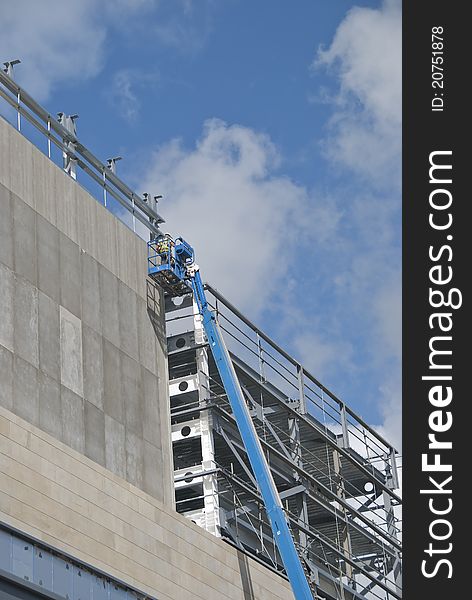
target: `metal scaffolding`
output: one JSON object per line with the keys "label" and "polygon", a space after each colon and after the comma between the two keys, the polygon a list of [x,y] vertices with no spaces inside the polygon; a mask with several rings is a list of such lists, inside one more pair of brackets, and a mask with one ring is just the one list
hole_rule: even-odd
{"label": "metal scaffolding", "polygon": [[[207,294],[225,337],[239,379],[286,511],[306,572],[326,599],[373,598],[401,598],[401,551],[399,513],[401,498],[395,493],[398,483],[395,449],[297,362],[254,325],[211,286],[206,285]],[[283,571],[261,500],[228,400],[205,340],[199,315],[190,296],[166,300],[169,369],[176,503],[178,511],[208,531],[256,557],[274,570]]]}

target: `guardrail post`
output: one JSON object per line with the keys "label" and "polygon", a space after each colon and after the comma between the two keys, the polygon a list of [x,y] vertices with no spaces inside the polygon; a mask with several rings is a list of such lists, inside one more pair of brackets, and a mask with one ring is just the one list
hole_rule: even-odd
{"label": "guardrail post", "polygon": [[[63,142],[66,149],[63,153],[63,168],[73,179],[77,180],[77,160],[75,157],[75,143],[67,139],[63,139]],[[79,115],[78,114],[68,115],[62,112],[58,112],[58,121],[65,129],[75,137],[76,137],[76,124],[75,122]]]}
{"label": "guardrail post", "polygon": [[299,395],[299,409],[298,409],[301,414],[305,414],[307,411],[306,401],[304,387],[304,371],[302,365],[298,364],[296,365],[297,372],[298,387]]}

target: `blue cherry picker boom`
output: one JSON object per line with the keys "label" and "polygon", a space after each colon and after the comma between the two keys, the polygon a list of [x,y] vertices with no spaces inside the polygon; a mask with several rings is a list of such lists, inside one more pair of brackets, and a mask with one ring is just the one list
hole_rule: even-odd
{"label": "blue cherry picker boom", "polygon": [[216,318],[208,304],[198,266],[195,262],[194,250],[186,241],[179,237],[174,240],[169,234],[159,236],[148,243],[148,273],[164,290],[170,297],[181,296],[191,290],[200,314],[207,339],[228,398],[243,442],[265,506],[266,511],[279,552],[296,600],[313,600],[313,596],[293,540],[276,486],[266,460],[231,359]]}

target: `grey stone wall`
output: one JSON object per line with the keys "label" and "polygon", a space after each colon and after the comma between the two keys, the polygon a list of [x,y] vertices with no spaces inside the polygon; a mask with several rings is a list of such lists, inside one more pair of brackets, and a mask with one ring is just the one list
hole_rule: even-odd
{"label": "grey stone wall", "polygon": [[82,188],[10,126],[0,118],[0,404],[168,505],[173,506],[172,462],[164,327],[160,292],[146,282],[146,244],[101,206]]}
{"label": "grey stone wall", "polygon": [[124,480],[4,408],[0,407],[0,521],[50,545],[160,600],[294,600],[288,582],[279,575],[199,527],[170,508]]}

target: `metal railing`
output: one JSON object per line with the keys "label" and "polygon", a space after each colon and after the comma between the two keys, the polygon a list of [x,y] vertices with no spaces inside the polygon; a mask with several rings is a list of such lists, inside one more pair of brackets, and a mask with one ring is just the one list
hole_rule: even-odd
{"label": "metal railing", "polygon": [[[132,228],[136,233],[136,219],[153,234],[158,236],[161,232],[158,226],[165,221],[154,209],[151,205],[152,200],[146,197],[142,198],[117,176],[114,171],[114,159],[110,159],[106,165],[102,162],[78,140],[72,127],[67,128],[40,105],[20,86],[6,73],[0,70],[0,96],[16,113],[16,128],[38,148],[57,164],[61,161],[64,169],[76,180],[78,175],[76,167],[80,168],[79,172],[102,189],[102,197],[95,199],[107,207],[110,197],[116,201],[132,215]],[[26,136],[23,120],[29,122],[40,136]],[[69,124],[74,121],[74,117],[68,117],[64,118],[63,113],[59,113],[61,121]],[[59,160],[54,160],[53,148],[59,149]],[[45,146],[41,147],[41,140],[45,140]],[[126,220],[120,219],[127,225]],[[86,178],[83,183],[87,182]]]}

